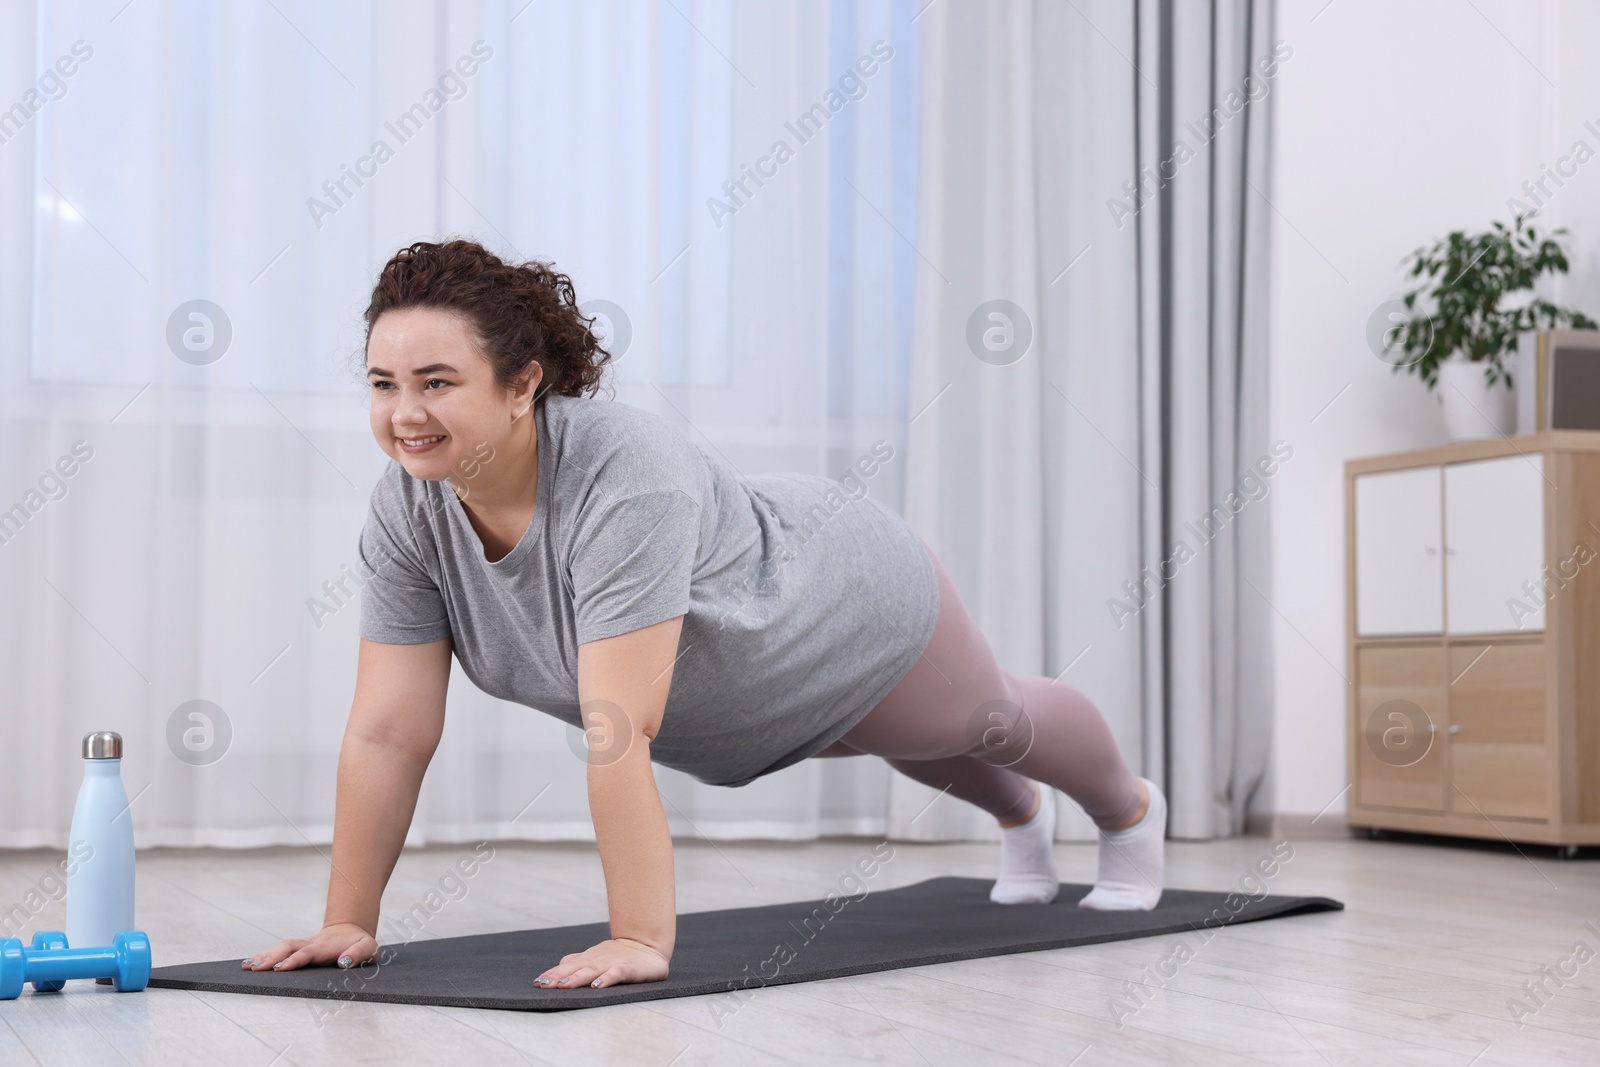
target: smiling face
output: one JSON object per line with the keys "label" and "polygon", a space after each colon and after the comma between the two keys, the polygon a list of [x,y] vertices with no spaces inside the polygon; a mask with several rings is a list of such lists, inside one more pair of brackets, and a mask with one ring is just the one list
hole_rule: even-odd
{"label": "smiling face", "polygon": [[527,437],[521,419],[528,414],[543,370],[532,363],[528,380],[517,390],[507,389],[496,380],[493,367],[480,350],[468,320],[453,312],[439,308],[413,307],[384,312],[370,328],[367,346],[367,374],[370,392],[370,423],[376,442],[414,477],[433,481],[452,476],[457,482],[477,471],[487,449],[517,451],[512,436]]}

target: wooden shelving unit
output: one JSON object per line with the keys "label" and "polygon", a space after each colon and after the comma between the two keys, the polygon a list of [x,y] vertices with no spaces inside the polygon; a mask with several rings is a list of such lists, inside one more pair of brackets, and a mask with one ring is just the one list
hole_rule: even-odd
{"label": "wooden shelving unit", "polygon": [[1352,826],[1562,845],[1600,844],[1600,432],[1550,432],[1349,461],[1346,466],[1347,616],[1350,793],[1347,820]]}

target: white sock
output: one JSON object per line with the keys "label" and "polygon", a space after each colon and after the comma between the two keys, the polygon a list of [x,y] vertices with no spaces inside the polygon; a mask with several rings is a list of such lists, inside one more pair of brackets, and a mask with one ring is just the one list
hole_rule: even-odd
{"label": "white sock", "polygon": [[1001,904],[1047,904],[1056,896],[1059,886],[1053,855],[1053,836],[1055,824],[1053,790],[1039,785],[1040,808],[1030,820],[1015,826],[1001,828],[1000,873],[990,893],[991,902]]}
{"label": "white sock", "polygon": [[1149,792],[1149,803],[1146,813],[1133,825],[1117,831],[1100,831],[1098,851],[1098,872],[1095,886],[1079,903],[1080,907],[1098,910],[1150,910],[1156,906],[1162,894],[1164,840],[1166,825],[1167,807],[1164,795],[1154,783],[1141,778]]}

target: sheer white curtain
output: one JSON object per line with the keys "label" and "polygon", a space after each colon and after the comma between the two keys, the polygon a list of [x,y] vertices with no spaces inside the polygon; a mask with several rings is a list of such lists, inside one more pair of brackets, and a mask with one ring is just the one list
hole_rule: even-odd
{"label": "sheer white curtain", "polygon": [[[79,776],[78,737],[92,728],[122,732],[135,835],[140,846],[301,844],[331,839],[336,755],[353,685],[358,611],[349,574],[369,489],[386,461],[368,434],[359,370],[360,313],[376,270],[399,245],[468,234],[507,256],[553,259],[606,322],[616,350],[615,399],[660,413],[746,473],[785,468],[839,476],[880,438],[897,452],[870,489],[901,507],[916,229],[918,53],[913,3],[558,2],[394,3],[41,3],[0,8],[0,193],[0,515],[0,750],[0,846],[63,846]],[[427,778],[410,841],[590,837],[581,763],[564,726],[535,711],[485,698],[458,671],[452,682],[445,737]],[[888,817],[889,770],[874,759],[806,763],[734,791],[658,770],[675,833],[715,837],[882,833]]]}
{"label": "sheer white curtain", "polygon": [[[1265,319],[1267,280],[1267,118],[1276,70],[1294,51],[1272,35],[1272,5],[1254,0],[1025,2],[942,0],[924,16],[923,181],[918,247],[935,269],[919,274],[906,514],[938,554],[1005,667],[1078,686],[1100,705],[1133,769],[1163,785],[1171,803],[1169,833],[1187,839],[1237,834],[1266,767],[1271,720],[1271,620],[1266,493],[1294,443],[1268,441]],[[920,785],[894,781],[893,829],[912,836],[994,835],[993,823],[945,800],[911,825],[933,794]],[[1092,826],[1075,805],[1061,805],[1058,838],[1085,836]]]}

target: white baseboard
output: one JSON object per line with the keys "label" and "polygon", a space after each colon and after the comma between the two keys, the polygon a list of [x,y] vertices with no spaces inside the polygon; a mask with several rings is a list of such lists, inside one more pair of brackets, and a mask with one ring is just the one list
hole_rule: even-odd
{"label": "white baseboard", "polygon": [[1251,813],[1246,816],[1244,836],[1267,837],[1277,839],[1338,838],[1349,838],[1352,833],[1342,813],[1329,812],[1320,815],[1292,813]]}

